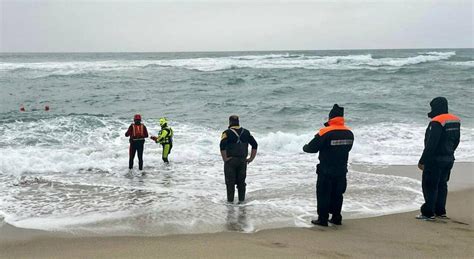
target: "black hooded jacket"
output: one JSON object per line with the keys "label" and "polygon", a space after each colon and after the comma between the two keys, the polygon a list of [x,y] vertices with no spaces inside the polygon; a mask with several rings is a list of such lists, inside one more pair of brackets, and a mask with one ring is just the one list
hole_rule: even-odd
{"label": "black hooded jacket", "polygon": [[454,162],[454,153],[460,141],[460,121],[458,117],[448,113],[448,103],[445,97],[437,97],[430,102],[431,112],[427,114],[432,120],[429,124],[426,130],[424,144],[424,151],[418,163],[429,166],[433,165],[437,162]]}

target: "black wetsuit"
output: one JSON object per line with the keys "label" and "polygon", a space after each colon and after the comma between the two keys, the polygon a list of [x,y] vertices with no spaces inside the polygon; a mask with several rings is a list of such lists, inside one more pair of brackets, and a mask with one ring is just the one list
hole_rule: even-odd
{"label": "black wetsuit", "polygon": [[421,213],[427,217],[446,215],[446,204],[448,189],[447,185],[454,162],[454,153],[460,141],[460,121],[458,117],[448,113],[447,99],[443,98],[435,98],[430,104],[433,110],[428,114],[432,119],[426,130],[424,143],[425,147],[422,155],[418,164],[424,165],[422,180],[422,186],[425,202],[421,207]]}
{"label": "black wetsuit", "polygon": [[223,132],[220,144],[220,151],[225,150],[228,158],[230,158],[224,165],[224,170],[227,193],[227,199],[230,203],[234,201],[235,187],[237,184],[239,201],[245,201],[246,183],[246,174],[247,164],[246,160],[248,155],[248,145],[250,144],[253,149],[257,149],[258,145],[256,141],[249,131],[240,127],[232,127]]}
{"label": "black wetsuit", "polygon": [[[125,134],[126,137],[130,137],[129,142],[130,142],[129,153],[129,169],[133,168],[135,154],[137,153],[139,161],[139,170],[143,170],[143,155],[145,138],[147,138],[148,134],[146,126],[141,124],[132,124],[130,126]],[[140,130],[137,130],[133,127],[137,127],[138,126],[144,127]]]}
{"label": "black wetsuit", "polygon": [[[317,166],[316,172],[318,176],[317,180],[316,189],[318,219],[323,225],[327,225],[329,214],[332,214],[332,222],[340,224],[342,220],[341,212],[343,201],[343,194],[346,190],[347,184],[346,176],[347,172],[347,165],[349,154],[353,144],[354,135],[348,128],[344,128],[342,116],[329,121],[328,127],[321,129],[309,143],[303,147],[303,151],[309,153],[315,153],[319,152],[319,158],[320,162]],[[342,120],[338,128],[333,122],[338,120]]]}

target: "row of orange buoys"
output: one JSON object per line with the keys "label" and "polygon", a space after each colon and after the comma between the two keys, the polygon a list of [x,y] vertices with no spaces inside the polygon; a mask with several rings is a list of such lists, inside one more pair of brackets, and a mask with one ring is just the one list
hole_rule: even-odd
{"label": "row of orange buoys", "polygon": [[[23,104],[22,106],[21,104],[20,108],[20,112],[25,112],[26,110]],[[45,105],[44,107],[44,111],[49,111],[50,109],[49,105]]]}

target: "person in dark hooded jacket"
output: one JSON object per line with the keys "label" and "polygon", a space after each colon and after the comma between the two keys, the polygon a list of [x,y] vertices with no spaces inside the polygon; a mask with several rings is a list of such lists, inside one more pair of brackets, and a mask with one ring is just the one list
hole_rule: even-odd
{"label": "person in dark hooded jacket", "polygon": [[[328,226],[328,221],[336,225],[342,225],[342,219],[341,212],[343,201],[343,195],[347,186],[347,180],[346,180],[348,157],[354,141],[354,136],[350,129],[344,125],[344,108],[335,104],[329,114],[329,120],[325,123],[325,127],[320,130],[308,144],[303,147],[303,151],[309,153],[315,153],[319,152],[319,158],[320,162],[317,166],[317,177],[316,190],[318,219],[310,221],[315,225]],[[328,220],[330,214],[332,214],[332,218]]]}
{"label": "person in dark hooded jacket", "polygon": [[422,180],[422,186],[425,202],[421,207],[421,214],[415,218],[426,220],[434,220],[436,216],[442,218],[447,218],[446,214],[447,184],[455,160],[454,153],[460,141],[460,119],[456,116],[448,113],[448,102],[446,98],[442,97],[437,97],[430,102],[431,112],[427,116],[432,119],[426,130],[424,144],[424,149],[418,165],[419,169],[423,171]]}

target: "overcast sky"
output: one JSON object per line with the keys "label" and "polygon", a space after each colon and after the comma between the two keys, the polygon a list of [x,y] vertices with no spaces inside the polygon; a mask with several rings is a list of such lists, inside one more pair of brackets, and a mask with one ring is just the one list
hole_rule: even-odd
{"label": "overcast sky", "polygon": [[0,52],[105,52],[125,51],[129,52],[194,51],[264,50],[362,49],[369,48],[444,48],[473,47],[473,0],[407,0],[403,1],[385,0],[353,0],[265,1],[235,0],[206,1],[202,0],[174,1],[157,0],[153,1],[107,0],[79,1],[71,0],[57,1],[41,0],[0,0]]}

